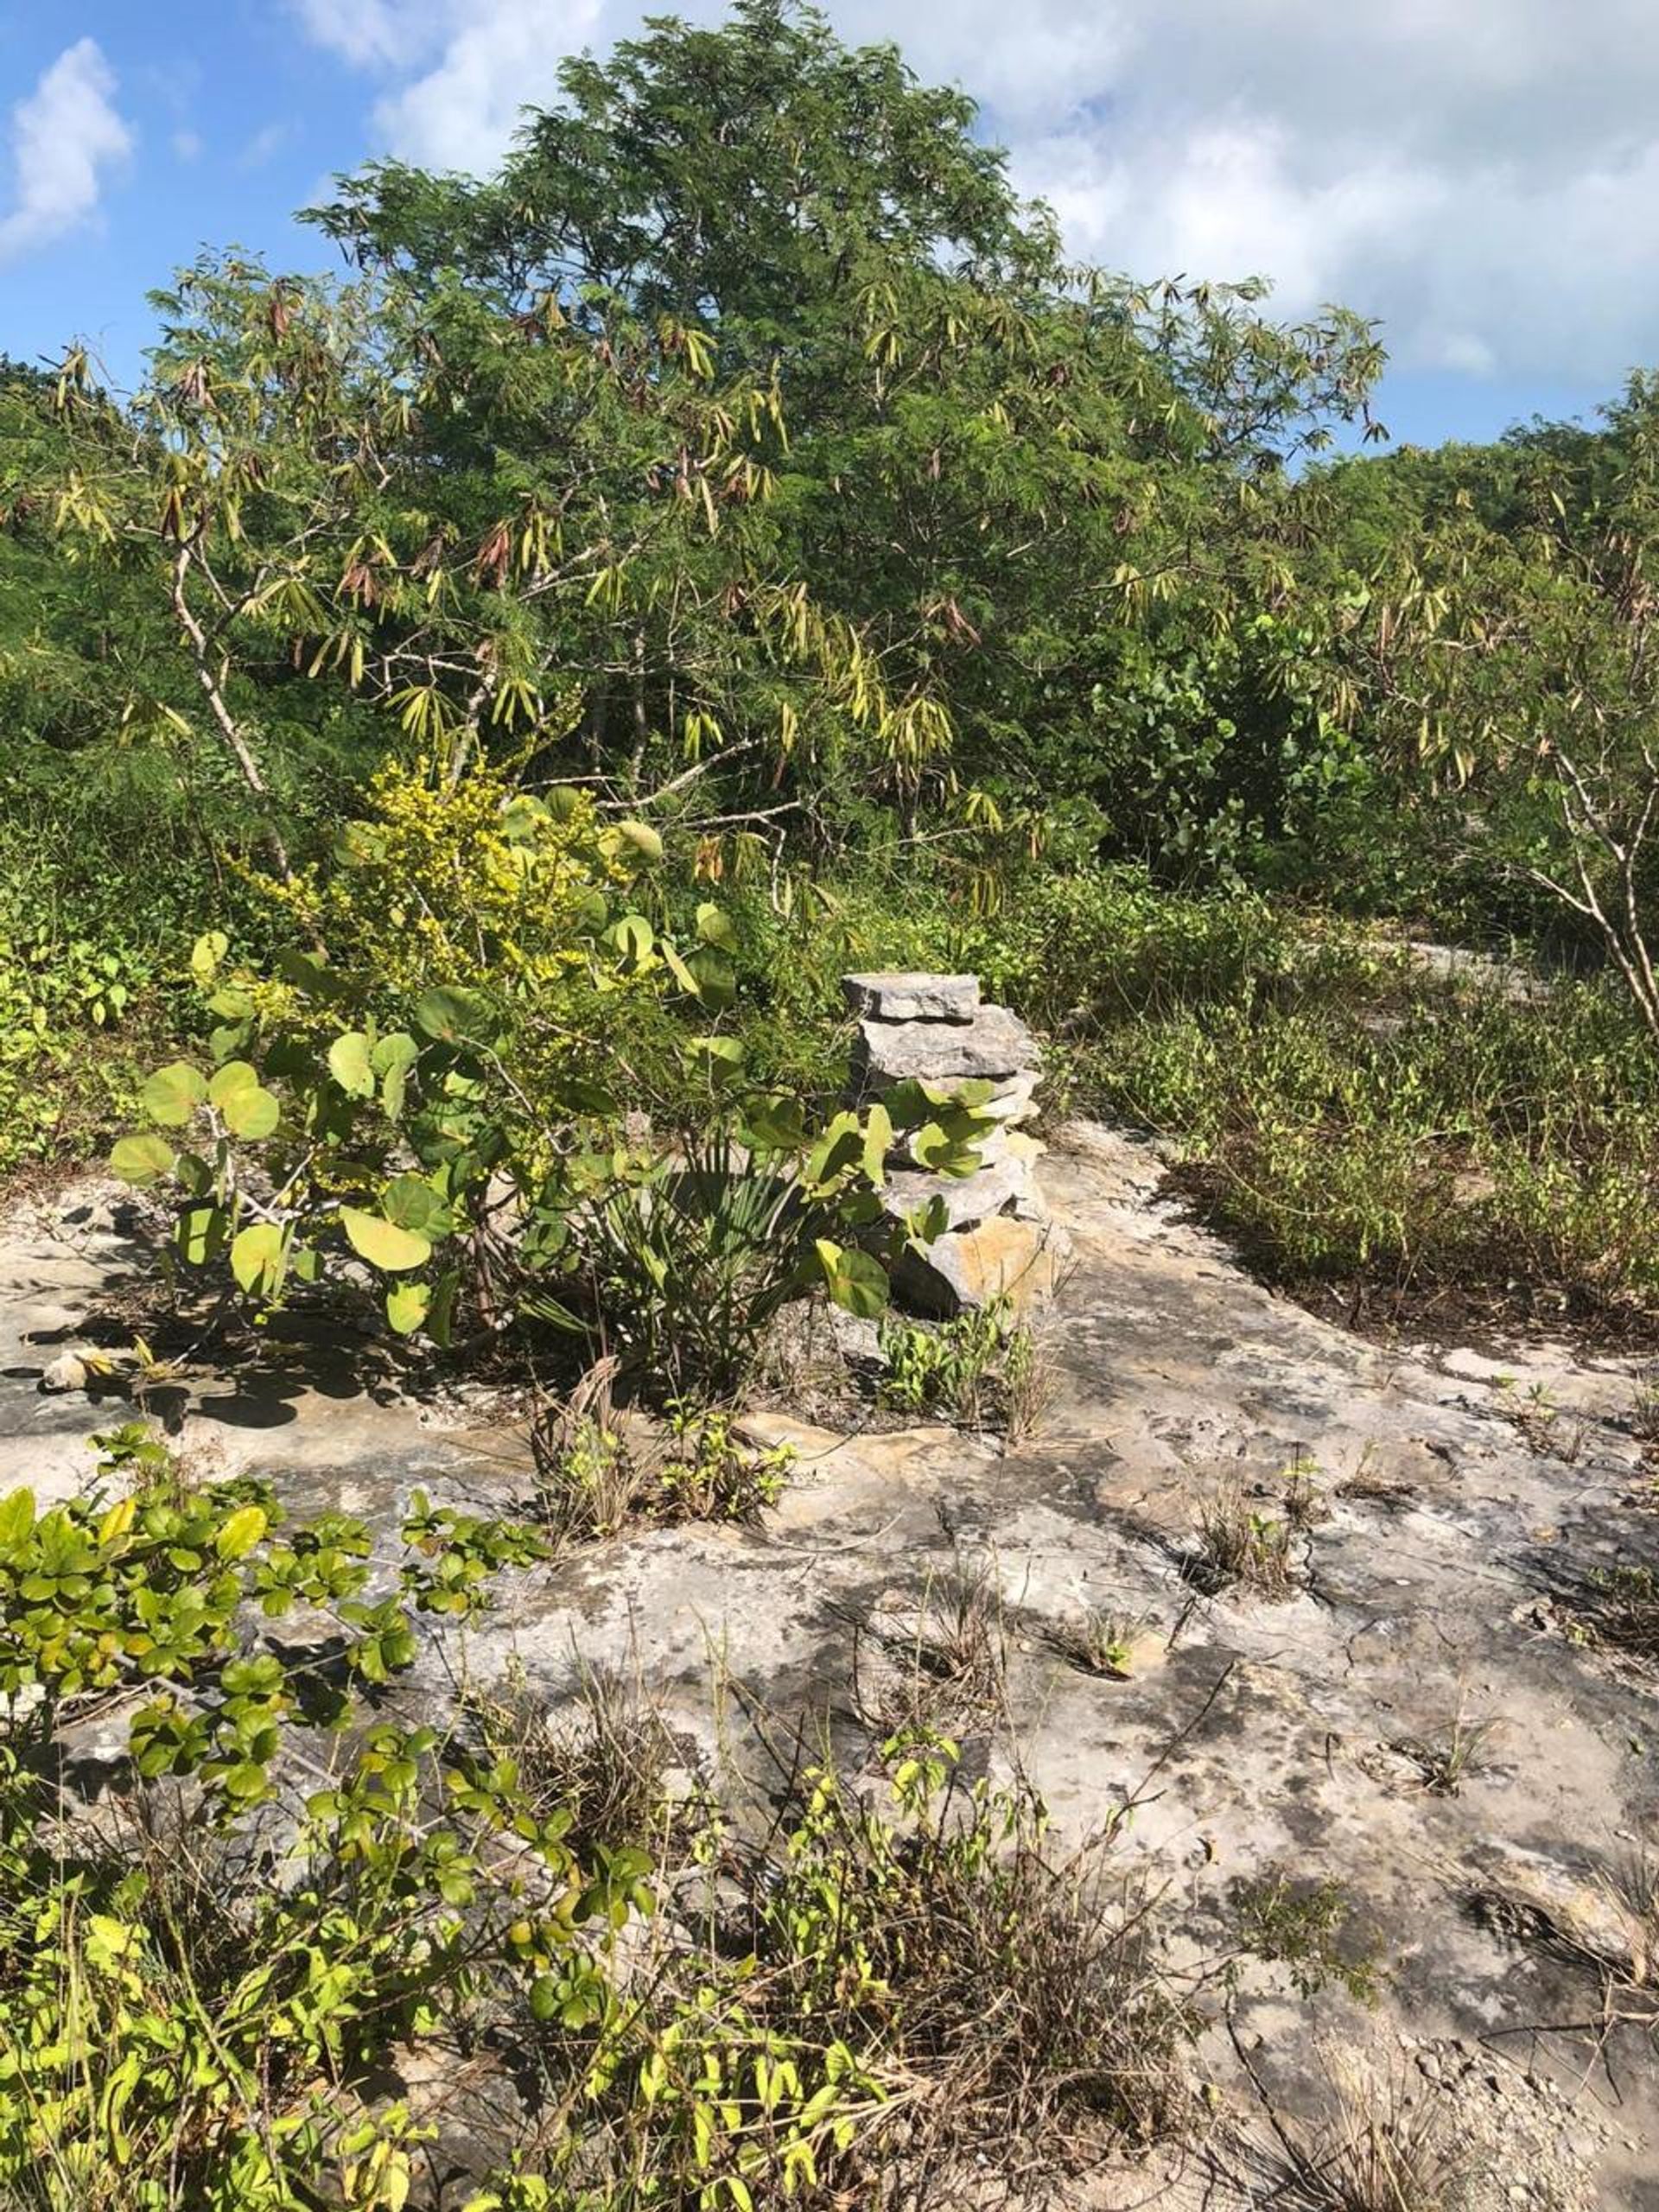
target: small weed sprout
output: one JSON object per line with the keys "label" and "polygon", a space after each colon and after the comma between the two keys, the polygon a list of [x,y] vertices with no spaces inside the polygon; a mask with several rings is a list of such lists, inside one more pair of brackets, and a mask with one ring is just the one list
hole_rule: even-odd
{"label": "small weed sprout", "polygon": [[1282,1474],[1284,1515],[1290,1530],[1301,1535],[1329,1519],[1329,1511],[1323,1492],[1316,1486],[1320,1470],[1312,1459],[1299,1452]]}
{"label": "small weed sprout", "polygon": [[1122,1680],[1130,1677],[1136,1646],[1150,1623],[1147,1616],[1131,1617],[1109,1609],[1091,1606],[1051,1629],[1048,1639],[1052,1648],[1071,1666],[1082,1673]]}
{"label": "small weed sprout", "polygon": [[1424,1786],[1431,1794],[1447,1796],[1459,1796],[1464,1781],[1487,1766],[1486,1749],[1505,1724],[1495,1715],[1474,1722],[1467,1719],[1461,1702],[1449,1721],[1425,1734],[1399,1739],[1391,1746],[1417,1767]]}
{"label": "small weed sprout", "polygon": [[542,1517],[555,1541],[568,1541],[612,1535],[632,1522],[660,1522],[694,1519],[751,1522],[777,1500],[794,1456],[787,1445],[753,1452],[738,1442],[729,1413],[677,1404],[670,1408],[665,1435],[652,1446],[586,1414],[557,1441],[537,1447],[537,1494]]}
{"label": "small weed sprout", "polygon": [[1291,1549],[1293,1533],[1291,1522],[1252,1508],[1238,1484],[1221,1487],[1203,1501],[1199,1508],[1197,1550],[1186,1554],[1186,1577],[1211,1595],[1236,1584],[1243,1582],[1267,1598],[1281,1598],[1288,1593],[1293,1583]]}
{"label": "small weed sprout", "polygon": [[914,1414],[941,1411],[964,1427],[997,1431],[1014,1438],[1034,1427],[1042,1397],[1042,1366],[1031,1329],[1014,1320],[1009,1300],[1001,1297],[933,1327],[910,1321],[889,1321],[881,1327],[880,1344],[887,1367],[877,1394],[884,1407]]}
{"label": "small weed sprout", "polygon": [[1330,1877],[1315,1881],[1296,1878],[1275,1867],[1262,1876],[1235,1884],[1230,1896],[1242,1946],[1259,1957],[1286,1967],[1296,1992],[1307,1998],[1332,1983],[1341,1986],[1357,2000],[1370,2006],[1377,2001],[1382,1978],[1374,1942],[1357,1942],[1350,1931],[1353,1916],[1350,1897],[1343,1884]]}

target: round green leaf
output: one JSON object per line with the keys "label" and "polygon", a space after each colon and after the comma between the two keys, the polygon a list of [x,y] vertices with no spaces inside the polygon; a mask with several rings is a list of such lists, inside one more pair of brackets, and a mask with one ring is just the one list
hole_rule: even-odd
{"label": "round green leaf", "polygon": [[385,1217],[345,1206],[340,1212],[341,1222],[353,1249],[370,1264],[385,1272],[403,1272],[423,1266],[431,1255],[431,1243],[424,1235],[403,1228]]}
{"label": "round green leaf", "polygon": [[490,1045],[499,1036],[501,1024],[495,1008],[482,993],[458,986],[431,988],[423,993],[414,1011],[416,1026],[428,1036],[451,1045]]}
{"label": "round green leaf", "polygon": [[627,914],[619,919],[607,932],[607,938],[626,967],[637,968],[650,956],[654,942],[654,934],[650,922],[639,914]]}
{"label": "round green leaf", "polygon": [[407,1174],[397,1177],[386,1186],[382,1201],[385,1216],[398,1227],[420,1234],[429,1233],[435,1221],[446,1209],[429,1182],[418,1175]]}
{"label": "round green leaf", "polygon": [[396,1284],[387,1293],[385,1308],[390,1326],[399,1334],[412,1334],[421,1327],[426,1318],[430,1302],[430,1288],[425,1281],[417,1280]]}
{"label": "round green leaf", "polygon": [[827,1287],[832,1301],[860,1319],[878,1318],[887,1307],[889,1294],[888,1279],[880,1262],[870,1255],[856,1249],[841,1249],[827,1274]]}
{"label": "round green leaf", "polygon": [[355,1030],[336,1038],[328,1049],[327,1058],[329,1069],[342,1090],[350,1096],[365,1100],[373,1097],[376,1080],[371,1061],[371,1047],[366,1035]]}
{"label": "round green leaf", "polygon": [[283,1232],[276,1224],[260,1223],[243,1229],[232,1241],[230,1257],[232,1274],[241,1290],[250,1294],[257,1290],[269,1296],[279,1284],[283,1265]]}
{"label": "round green leaf", "polygon": [[705,944],[729,950],[735,946],[735,931],[730,918],[721,908],[711,902],[702,902],[696,908],[696,930],[700,939]]}
{"label": "round green leaf", "polygon": [[198,937],[193,948],[190,963],[193,973],[199,983],[205,984],[211,980],[229,949],[229,938],[224,931],[214,929]]}
{"label": "round green leaf", "polygon": [[216,1258],[223,1249],[230,1218],[224,1209],[210,1203],[187,1206],[180,1215],[175,1236],[181,1254],[189,1266],[203,1266]]}
{"label": "round green leaf", "polygon": [[145,1111],[152,1120],[166,1127],[183,1126],[208,1096],[208,1085],[198,1070],[180,1060],[155,1071],[144,1084],[140,1096]]}
{"label": "round green leaf", "polygon": [[175,1150],[169,1141],[154,1132],[126,1136],[116,1142],[110,1154],[110,1167],[121,1180],[134,1185],[143,1185],[172,1171]]}
{"label": "round green leaf", "polygon": [[734,1004],[736,995],[736,978],[734,968],[726,954],[713,945],[704,945],[693,954],[687,963],[695,977],[699,997],[705,1007],[716,1013]]}
{"label": "round green leaf", "polygon": [[625,818],[617,823],[616,828],[620,836],[650,861],[656,862],[663,860],[664,849],[662,838],[655,830],[637,819]]}
{"label": "round green leaf", "polygon": [[232,1134],[245,1140],[257,1141],[272,1135],[280,1120],[280,1103],[276,1095],[256,1084],[251,1090],[237,1090],[220,1107],[221,1116]]}

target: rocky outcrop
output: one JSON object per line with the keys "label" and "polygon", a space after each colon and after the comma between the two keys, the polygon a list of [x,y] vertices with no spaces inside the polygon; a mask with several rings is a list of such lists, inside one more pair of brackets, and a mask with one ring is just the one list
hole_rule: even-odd
{"label": "rocky outcrop", "polygon": [[1020,1306],[1052,1292],[1065,1241],[1050,1219],[1035,1172],[1043,1145],[1021,1127],[1033,1115],[1040,1069],[1039,1047],[1027,1026],[1005,1007],[983,1002],[976,976],[877,972],[844,976],[843,988],[858,1020],[853,1081],[861,1097],[911,1078],[948,1090],[971,1083],[992,1084],[990,1097],[977,1109],[994,1126],[976,1147],[982,1165],[968,1177],[929,1173],[902,1150],[890,1161],[886,1198],[893,1218],[904,1218],[939,1199],[948,1226],[923,1255],[908,1251],[893,1273],[899,1296],[925,1313],[946,1316],[1005,1297]]}

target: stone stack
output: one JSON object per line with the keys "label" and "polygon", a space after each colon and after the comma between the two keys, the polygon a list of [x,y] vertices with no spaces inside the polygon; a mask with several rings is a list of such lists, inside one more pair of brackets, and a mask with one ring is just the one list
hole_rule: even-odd
{"label": "stone stack", "polygon": [[995,1086],[988,1102],[976,1109],[995,1125],[976,1147],[982,1165],[969,1177],[949,1177],[926,1172],[902,1147],[889,1162],[886,1197],[888,1211],[898,1219],[940,1198],[950,1224],[923,1256],[908,1252],[894,1274],[895,1290],[924,1313],[947,1316],[1004,1295],[1020,1306],[1052,1290],[1062,1238],[1051,1222],[1034,1170],[1044,1147],[1020,1126],[1032,1117],[1039,1072],[1039,1051],[1027,1027],[1007,1008],[982,1002],[977,977],[913,973],[847,975],[842,987],[859,1024],[853,1069],[855,1096],[864,1100],[909,1077],[944,1089],[981,1080]]}

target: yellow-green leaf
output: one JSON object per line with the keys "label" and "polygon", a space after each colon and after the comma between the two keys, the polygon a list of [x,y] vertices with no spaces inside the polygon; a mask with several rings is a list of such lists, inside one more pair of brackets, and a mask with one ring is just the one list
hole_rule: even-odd
{"label": "yellow-green leaf", "polygon": [[368,1039],[362,1032],[351,1032],[336,1038],[329,1047],[327,1057],[329,1068],[340,1087],[350,1096],[365,1101],[374,1096],[375,1077],[371,1063],[371,1049]]}
{"label": "yellow-green leaf", "polygon": [[123,1181],[134,1185],[145,1185],[170,1172],[175,1152],[169,1141],[152,1132],[124,1137],[118,1141],[109,1155],[111,1171]]}
{"label": "yellow-green leaf", "polygon": [[430,1305],[430,1288],[426,1281],[416,1280],[396,1284],[388,1291],[385,1305],[388,1321],[392,1329],[399,1334],[412,1334],[423,1325]]}
{"label": "yellow-green leaf", "polygon": [[154,1072],[144,1084],[140,1096],[145,1111],[153,1121],[168,1127],[183,1126],[208,1096],[208,1085],[199,1071],[186,1062],[175,1062]]}
{"label": "yellow-green leaf", "polygon": [[243,1558],[263,1539],[270,1524],[265,1509],[255,1503],[248,1503],[237,1510],[220,1527],[214,1538],[214,1548],[220,1558],[227,1560]]}
{"label": "yellow-green leaf", "polygon": [[243,1229],[232,1241],[230,1257],[232,1274],[245,1294],[259,1290],[264,1295],[270,1295],[280,1282],[283,1262],[283,1237],[282,1229],[274,1224],[260,1223]]}
{"label": "yellow-green leaf", "polygon": [[432,1246],[428,1236],[403,1228],[383,1216],[349,1207],[341,1208],[340,1221],[353,1249],[370,1264],[385,1272],[404,1272],[423,1266],[431,1255]]}

